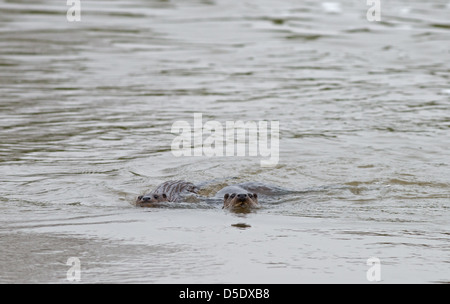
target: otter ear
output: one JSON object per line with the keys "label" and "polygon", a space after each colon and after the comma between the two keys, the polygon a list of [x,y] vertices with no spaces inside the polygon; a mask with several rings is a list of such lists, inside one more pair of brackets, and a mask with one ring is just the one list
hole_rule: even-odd
{"label": "otter ear", "polygon": [[228,193],[224,195],[224,199],[227,200],[229,198],[229,194]]}
{"label": "otter ear", "polygon": [[254,198],[256,198],[257,200],[258,196],[256,193],[255,193],[253,194]]}
{"label": "otter ear", "polygon": [[162,196],[165,200],[167,197],[168,196],[164,193],[163,192]]}

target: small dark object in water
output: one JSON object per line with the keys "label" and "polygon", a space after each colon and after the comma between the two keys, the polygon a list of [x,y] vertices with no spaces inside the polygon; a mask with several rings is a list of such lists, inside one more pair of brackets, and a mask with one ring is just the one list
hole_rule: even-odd
{"label": "small dark object in water", "polygon": [[246,229],[251,227],[252,226],[245,223],[235,223],[237,224],[233,224],[230,226],[236,227],[242,229]]}

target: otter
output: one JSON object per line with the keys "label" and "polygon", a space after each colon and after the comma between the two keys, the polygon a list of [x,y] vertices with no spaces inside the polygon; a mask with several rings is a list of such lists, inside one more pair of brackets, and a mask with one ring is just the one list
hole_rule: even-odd
{"label": "otter", "polygon": [[228,193],[224,195],[224,204],[222,208],[232,209],[241,208],[253,208],[258,206],[258,195],[255,193],[234,193],[230,194]]}
{"label": "otter", "polygon": [[159,185],[155,190],[148,193],[144,195],[138,197],[136,201],[136,206],[145,207],[149,207],[153,206],[158,203],[165,202],[178,202],[182,200],[185,195],[192,194],[198,194],[198,188],[193,184],[189,182],[180,180],[178,181],[168,181]]}
{"label": "otter", "polygon": [[[203,200],[207,202],[216,203],[223,202],[222,209],[236,210],[240,210],[244,209],[249,210],[260,206],[258,199],[265,199],[296,192],[279,187],[258,182],[247,182],[231,185],[218,184],[213,182],[206,183],[206,182],[195,185],[190,182],[180,180],[178,181],[168,181],[160,185],[153,191],[138,197],[136,201],[136,206],[145,207],[153,207],[159,203],[168,202],[182,202]],[[215,192],[213,197],[209,196]],[[220,189],[218,192],[216,189]]]}
{"label": "otter", "polygon": [[258,201],[258,193],[260,193],[263,188],[258,185],[258,187],[253,183],[243,183],[239,184],[231,185],[223,188],[217,192],[215,197],[223,199],[223,205],[222,209],[249,209],[254,208],[259,206]]}

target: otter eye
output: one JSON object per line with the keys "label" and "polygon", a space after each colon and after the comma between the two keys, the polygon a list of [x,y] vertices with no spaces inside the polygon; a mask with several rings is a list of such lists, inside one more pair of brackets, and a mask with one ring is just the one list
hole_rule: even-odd
{"label": "otter eye", "polygon": [[157,199],[158,199],[159,196],[158,195],[154,195],[154,198]]}
{"label": "otter eye", "polygon": [[236,195],[234,192],[231,196],[231,198],[234,198]]}
{"label": "otter eye", "polygon": [[253,198],[253,195],[252,194],[248,194],[249,197],[252,198]]}
{"label": "otter eye", "polygon": [[138,199],[138,200],[142,200],[143,196],[139,196]]}

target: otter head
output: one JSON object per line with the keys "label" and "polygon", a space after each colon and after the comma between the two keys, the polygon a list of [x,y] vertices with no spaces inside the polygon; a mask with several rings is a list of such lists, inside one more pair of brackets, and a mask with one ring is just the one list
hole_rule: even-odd
{"label": "otter head", "polygon": [[142,207],[149,207],[156,203],[165,202],[167,202],[168,201],[167,196],[165,193],[161,194],[154,193],[150,193],[145,195],[137,197],[136,205]]}
{"label": "otter head", "polygon": [[252,193],[241,193],[239,194],[234,193],[230,194],[225,194],[224,199],[224,204],[223,208],[249,208],[256,207],[258,204],[258,197],[256,193],[250,194]]}

